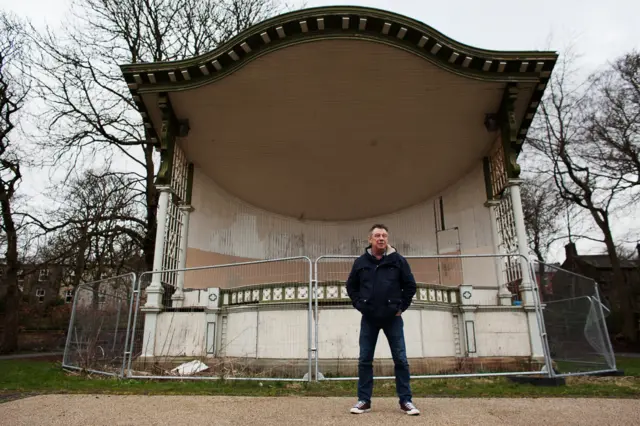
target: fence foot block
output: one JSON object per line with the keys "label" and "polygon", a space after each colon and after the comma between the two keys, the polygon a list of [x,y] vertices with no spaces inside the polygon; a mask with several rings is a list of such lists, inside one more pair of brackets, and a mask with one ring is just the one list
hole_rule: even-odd
{"label": "fence foot block", "polygon": [[623,376],[625,375],[624,370],[611,370],[613,371],[595,373],[590,375],[597,377],[618,377]]}
{"label": "fence foot block", "polygon": [[566,379],[563,377],[546,377],[524,376],[509,376],[509,380],[519,384],[530,384],[536,386],[554,387],[566,385]]}

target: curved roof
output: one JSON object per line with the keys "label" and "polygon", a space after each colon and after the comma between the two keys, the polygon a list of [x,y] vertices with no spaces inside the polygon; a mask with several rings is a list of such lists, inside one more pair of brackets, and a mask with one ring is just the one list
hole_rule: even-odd
{"label": "curved roof", "polygon": [[341,39],[364,40],[389,45],[416,55],[449,72],[472,79],[490,82],[532,83],[537,85],[528,102],[528,108],[519,124],[518,135],[521,143],[531,122],[557,59],[556,52],[522,51],[496,51],[480,49],[457,42],[423,23],[401,15],[377,9],[348,6],[337,6],[306,9],[280,15],[253,26],[214,50],[203,55],[180,61],[121,65],[121,68],[134,100],[145,121],[145,125],[152,135],[155,131],[142,97],[145,93],[182,91],[202,86],[226,77],[259,57],[286,47],[319,40]]}

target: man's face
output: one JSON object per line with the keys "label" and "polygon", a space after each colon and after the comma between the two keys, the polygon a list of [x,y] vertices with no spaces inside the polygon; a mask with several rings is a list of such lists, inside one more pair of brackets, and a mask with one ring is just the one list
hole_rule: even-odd
{"label": "man's face", "polygon": [[386,250],[388,242],[388,234],[386,230],[379,228],[375,228],[371,233],[369,238],[369,242],[373,248],[378,252],[383,252]]}

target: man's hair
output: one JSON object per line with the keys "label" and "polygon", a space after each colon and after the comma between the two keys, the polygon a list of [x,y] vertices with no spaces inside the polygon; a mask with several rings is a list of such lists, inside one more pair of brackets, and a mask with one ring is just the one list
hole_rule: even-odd
{"label": "man's hair", "polygon": [[389,230],[388,227],[386,225],[382,224],[375,224],[370,228],[369,233],[370,236],[376,228],[379,229],[384,229],[388,234]]}

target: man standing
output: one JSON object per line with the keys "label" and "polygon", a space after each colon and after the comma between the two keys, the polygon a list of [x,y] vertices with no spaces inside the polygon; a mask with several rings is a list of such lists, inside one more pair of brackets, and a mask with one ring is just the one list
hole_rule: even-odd
{"label": "man standing", "polygon": [[396,390],[402,410],[409,415],[419,415],[420,411],[413,405],[410,384],[410,375],[404,338],[402,313],[408,309],[416,292],[416,284],[408,262],[388,244],[388,228],[381,224],[376,224],[369,230],[369,245],[364,254],[355,261],[347,281],[347,291],[354,307],[362,313],[359,341],[360,351],[359,362],[358,401],[350,411],[353,415],[370,412],[373,387],[373,359],[376,345],[380,330],[384,332],[389,343],[395,367]]}

